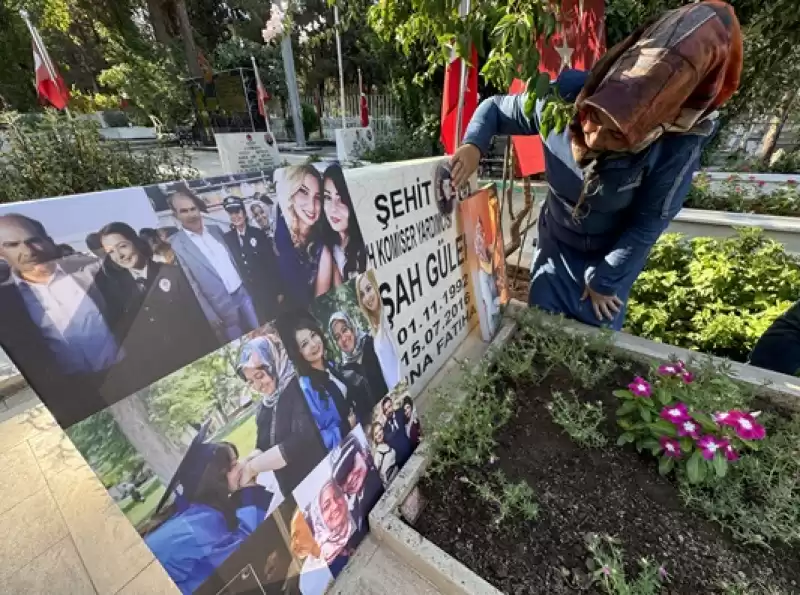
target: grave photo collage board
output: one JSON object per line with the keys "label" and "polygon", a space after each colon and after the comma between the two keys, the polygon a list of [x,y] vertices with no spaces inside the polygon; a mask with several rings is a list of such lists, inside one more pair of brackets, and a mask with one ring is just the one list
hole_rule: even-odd
{"label": "grave photo collage board", "polygon": [[[438,175],[440,159],[343,171],[337,163],[321,163],[0,206],[0,344],[28,380],[183,594],[324,593],[367,533],[367,514],[425,435],[413,399],[477,324],[489,329],[503,300],[501,283],[479,278],[478,270],[501,275],[496,253],[488,248],[499,235],[489,192],[479,192],[458,206],[474,205],[467,234],[456,209],[441,209],[440,202],[455,194]],[[487,288],[486,300],[478,302],[473,285]],[[493,266],[469,265],[477,258],[492,259]]]}

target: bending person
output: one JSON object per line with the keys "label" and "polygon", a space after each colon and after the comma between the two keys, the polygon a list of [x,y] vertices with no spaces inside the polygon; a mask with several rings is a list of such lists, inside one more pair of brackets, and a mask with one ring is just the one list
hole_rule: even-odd
{"label": "bending person", "polygon": [[800,372],[800,300],[787,311],[775,320],[759,339],[749,357],[748,363],[761,368],[793,376],[798,376]]}
{"label": "bending person", "polygon": [[[554,84],[560,96],[575,103],[577,115],[562,133],[551,132],[544,141],[545,163],[549,189],[538,223],[538,242],[532,263],[529,304],[591,324],[621,329],[629,292],[645,263],[652,246],[680,210],[700,163],[700,154],[717,128],[716,112],[737,90],[742,68],[742,40],[740,27],[732,7],[722,1],[708,0],[669,11],[639,28],[633,35],[608,51],[589,73],[565,70]],[[532,117],[524,115],[525,95],[493,97],[484,101],[473,116],[462,145],[451,159],[453,182],[460,188],[477,168],[481,155],[486,153],[494,135],[538,135],[545,101],[538,98]]]}

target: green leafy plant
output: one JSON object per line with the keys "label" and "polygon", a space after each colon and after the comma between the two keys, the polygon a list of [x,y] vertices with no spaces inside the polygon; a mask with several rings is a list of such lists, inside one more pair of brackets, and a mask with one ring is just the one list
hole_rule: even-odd
{"label": "green leafy plant", "polygon": [[410,131],[404,129],[385,135],[377,135],[374,148],[367,148],[361,154],[361,158],[372,163],[380,163],[427,157],[438,154],[438,141],[432,142],[430,132],[422,126],[416,130]]}
{"label": "green leafy plant", "polygon": [[624,557],[619,540],[609,536],[600,536],[593,534],[587,538],[587,547],[591,556],[587,564],[592,569],[595,582],[609,595],[657,595],[662,591],[663,585],[668,579],[668,573],[663,565],[656,565],[650,558],[643,558],[638,561],[639,567],[639,572],[637,576],[631,579],[626,575]]}
{"label": "green leafy plant", "polygon": [[602,402],[598,401],[594,403],[579,401],[577,394],[573,389],[568,397],[557,391],[552,392],[552,401],[548,403],[547,408],[551,414],[555,423],[562,427],[575,442],[585,447],[603,447],[607,442],[607,438],[599,429],[605,420],[605,414],[603,410]]}
{"label": "green leafy plant", "polygon": [[[319,130],[320,128],[320,120],[316,110],[312,105],[304,103],[301,106],[301,116],[306,140],[308,140],[311,134]],[[294,123],[293,118],[289,117],[286,121],[286,126],[288,134],[293,137],[294,133]]]}
{"label": "green leafy plant", "polygon": [[754,176],[750,176],[751,179],[743,179],[737,176],[730,176],[723,184],[721,189],[713,190],[709,175],[704,174],[696,176],[685,205],[691,208],[731,212],[783,216],[800,216],[800,189],[797,182],[791,180],[781,187],[771,192],[764,192],[759,190],[765,186],[765,182],[756,180]]}
{"label": "green leafy plant", "polygon": [[10,149],[2,155],[6,165],[0,169],[0,202],[12,202],[143,185],[198,176],[185,153],[176,153],[164,149],[133,151],[128,144],[101,141],[96,122],[75,119],[70,120],[49,110],[34,128],[27,126],[13,114],[5,114]]}
{"label": "green leafy plant", "polygon": [[729,464],[735,462],[745,450],[758,450],[757,441],[763,440],[766,434],[765,429],[756,419],[756,414],[736,409],[725,411],[707,411],[696,406],[694,394],[704,388],[694,384],[694,375],[681,362],[660,365],[653,384],[638,376],[624,389],[613,391],[621,403],[616,412],[618,425],[624,430],[617,442],[618,446],[633,442],[639,452],[647,450],[659,459],[659,474],[666,475],[677,468],[692,484],[710,482],[727,474]]}
{"label": "green leafy plant", "polygon": [[539,508],[534,491],[525,481],[511,482],[502,471],[498,470],[493,473],[490,481],[475,481],[465,476],[459,477],[460,481],[474,488],[483,500],[497,509],[494,519],[495,524],[500,525],[507,519],[522,518],[528,521],[533,521],[537,519],[539,512]]}
{"label": "green leafy plant", "polygon": [[664,234],[655,245],[645,268],[632,288],[628,304],[626,331],[650,339],[744,362],[756,342],[777,317],[786,311],[797,298],[797,288],[800,284],[800,263],[779,243],[766,238],[760,229],[740,229],[735,237],[722,239],[712,238],[697,238],[687,241],[677,234]]}

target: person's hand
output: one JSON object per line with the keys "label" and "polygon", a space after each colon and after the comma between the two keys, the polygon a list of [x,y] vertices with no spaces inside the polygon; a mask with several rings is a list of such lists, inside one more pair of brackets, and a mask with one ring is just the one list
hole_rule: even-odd
{"label": "person's hand", "polygon": [[584,292],[581,299],[584,300],[588,298],[591,300],[593,309],[597,319],[602,321],[604,319],[613,320],[616,315],[620,312],[624,304],[616,295],[607,296],[596,292],[586,285]]}
{"label": "person's hand", "polygon": [[450,161],[451,169],[451,180],[455,188],[459,188],[467,182],[471,175],[475,173],[479,165],[481,155],[480,151],[475,145],[469,144],[464,144],[456,150]]}
{"label": "person's hand", "polygon": [[238,483],[240,489],[250,486],[256,485],[256,480],[258,473],[252,466],[250,461],[246,462],[248,463],[243,464],[241,470]]}

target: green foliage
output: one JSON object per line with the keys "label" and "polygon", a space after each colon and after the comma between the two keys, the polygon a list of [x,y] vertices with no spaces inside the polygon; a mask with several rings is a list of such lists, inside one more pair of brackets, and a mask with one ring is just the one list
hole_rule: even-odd
{"label": "green foliage", "polygon": [[744,180],[738,176],[730,176],[724,183],[722,189],[712,190],[711,179],[706,175],[701,175],[696,176],[686,201],[686,207],[693,208],[742,213],[783,216],[800,216],[800,189],[795,181],[771,192],[763,192],[758,189],[765,183],[753,183],[755,180]]}
{"label": "green foliage", "polygon": [[82,92],[78,89],[73,87],[70,92],[69,108],[73,113],[84,114],[88,114],[110,110],[116,110],[120,109],[122,99],[117,95],[100,93]]}
{"label": "green foliage", "polygon": [[667,577],[667,573],[663,566],[657,566],[650,558],[643,558],[638,561],[639,567],[639,574],[631,580],[626,576],[624,555],[618,540],[609,536],[600,536],[593,534],[587,539],[587,547],[591,556],[587,564],[592,569],[595,582],[609,595],[656,595],[662,592],[663,584]]}
{"label": "green foliage", "polygon": [[143,459],[121,431],[111,414],[108,410],[103,410],[82,421],[68,428],[66,432],[69,438],[84,458],[88,461],[103,483],[106,488],[111,487],[127,479],[140,470],[144,464]]}
{"label": "green foliage", "polygon": [[[320,120],[316,110],[312,105],[304,103],[301,106],[301,114],[304,132],[307,141],[313,132],[320,130]],[[287,117],[286,124],[287,133],[292,137],[294,136],[294,121],[292,117]]]}
{"label": "green foliage", "polygon": [[552,400],[547,406],[555,423],[562,427],[575,442],[587,448],[596,448],[604,446],[607,442],[607,438],[599,428],[606,419],[601,400],[594,403],[579,401],[577,394],[574,390],[566,398],[560,391],[553,391]]}
{"label": "green foliage", "polygon": [[505,474],[498,470],[492,474],[489,480],[476,482],[465,476],[459,477],[460,481],[474,488],[482,500],[488,504],[495,507],[497,511],[494,517],[495,524],[500,525],[506,520],[513,520],[521,518],[527,521],[533,521],[537,519],[539,512],[539,508],[534,491],[524,480],[514,483],[508,480]]}
{"label": "green foliage", "polygon": [[[432,455],[429,471],[432,475],[440,475],[452,469],[483,465],[491,460],[497,443],[494,437],[495,430],[507,423],[511,416],[514,393],[510,390],[498,395],[495,386],[499,374],[490,370],[488,360],[472,371],[465,370],[457,383],[445,392],[439,390],[435,400],[438,408],[423,425],[433,429],[426,439]],[[464,394],[463,400],[453,399],[451,394]]]}
{"label": "green foliage", "polygon": [[70,120],[49,111],[31,130],[15,114],[7,114],[6,118],[10,149],[4,156],[5,165],[0,169],[0,202],[11,202],[151,184],[185,177],[190,178],[198,174],[189,166],[185,154],[176,154],[164,149],[132,152],[129,145],[100,141],[96,123],[83,120]]}
{"label": "green foliage", "polygon": [[279,46],[266,44],[240,38],[233,38],[223,41],[215,48],[213,57],[215,70],[223,70],[241,68],[252,69],[251,56],[255,57],[259,69],[259,73],[262,83],[271,96],[287,97],[285,73]]}
{"label": "green foliage", "polygon": [[[430,128],[427,124],[410,132],[403,129],[385,136],[376,134],[375,149],[367,148],[361,154],[361,159],[373,163],[381,163],[428,157],[441,154],[437,131],[437,137],[432,137]],[[434,121],[434,118],[428,118],[425,123]]]}
{"label": "green foliage", "polygon": [[[751,453],[736,463],[735,471],[711,485],[693,485],[684,479],[680,481],[681,496],[686,504],[699,510],[731,532],[738,539],[747,543],[766,546],[771,542],[780,542],[795,546],[800,544],[800,442],[800,416],[788,419],[772,414],[764,413],[761,418],[770,431],[757,452]],[[743,591],[757,593],[761,591]]]}
{"label": "green foliage", "polygon": [[797,288],[800,283],[800,266],[796,258],[786,253],[783,245],[768,239],[758,229],[743,229],[734,237],[725,239],[697,238],[687,242],[677,234],[664,234],[656,244],[644,270],[633,286],[628,304],[626,330],[636,335],[673,345],[744,361],[758,339],[779,315],[786,311],[797,298]]}

